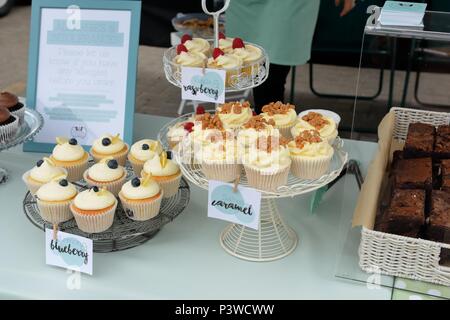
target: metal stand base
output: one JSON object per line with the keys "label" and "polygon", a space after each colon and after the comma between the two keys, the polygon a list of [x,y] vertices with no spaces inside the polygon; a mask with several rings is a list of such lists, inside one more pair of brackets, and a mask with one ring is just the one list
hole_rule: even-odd
{"label": "metal stand base", "polygon": [[294,230],[288,226],[282,219],[278,211],[275,200],[271,199],[263,198],[261,204],[261,216],[259,230],[250,229],[241,225],[233,224],[229,225],[222,233],[220,238],[220,242],[225,251],[234,256],[245,260],[261,262],[277,260],[287,256],[294,251],[298,243],[298,237]]}
{"label": "metal stand base", "polygon": [[6,169],[0,168],[0,184],[5,184],[7,182],[8,178],[8,173]]}

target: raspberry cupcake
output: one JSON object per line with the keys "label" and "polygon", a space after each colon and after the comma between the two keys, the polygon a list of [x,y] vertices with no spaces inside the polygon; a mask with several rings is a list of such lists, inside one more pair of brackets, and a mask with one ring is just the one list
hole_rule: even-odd
{"label": "raspberry cupcake", "polygon": [[151,159],[145,162],[143,170],[141,176],[145,178],[147,175],[151,175],[156,182],[162,187],[163,193],[164,198],[168,198],[173,196],[177,194],[179,187],[180,181],[182,176],[181,171],[178,165],[172,160],[167,158],[167,154],[164,150],[160,155],[156,155]]}
{"label": "raspberry cupcake", "polygon": [[288,146],[292,161],[291,171],[294,176],[304,179],[318,179],[328,171],[334,152],[334,150],[328,142],[320,136],[319,132],[315,130],[306,130],[301,132],[293,141],[289,142]]}
{"label": "raspberry cupcake", "polygon": [[297,123],[295,125],[291,130],[292,136],[295,137],[299,135],[302,131],[309,130],[315,130],[319,133],[322,138],[326,140],[332,145],[338,134],[336,122],[332,118],[317,112],[311,111],[297,119]]}
{"label": "raspberry cupcake", "polygon": [[78,228],[87,233],[99,233],[108,230],[113,224],[115,212],[118,202],[114,195],[105,189],[101,189],[96,186],[81,192],[76,196],[70,206],[70,210],[75,218]]}
{"label": "raspberry cupcake", "polygon": [[255,144],[258,138],[262,137],[273,136],[278,136],[279,134],[278,129],[275,129],[275,123],[273,119],[266,120],[261,114],[254,116],[242,126],[237,135],[237,139],[239,147],[245,149]]}
{"label": "raspberry cupcake", "polygon": [[248,101],[242,102],[236,101],[234,102],[230,102],[220,105],[217,109],[216,113],[221,121],[225,129],[237,129],[241,127],[245,123],[249,121],[253,114],[253,112]]}
{"label": "raspberry cupcake", "polygon": [[121,190],[119,193],[119,197],[123,208],[126,214],[130,219],[140,221],[148,220],[157,216],[159,212],[163,196],[163,192],[157,182],[149,174],[144,178],[134,178],[123,185]]}
{"label": "raspberry cupcake", "polygon": [[249,75],[257,74],[259,70],[259,64],[257,63],[262,57],[262,50],[254,45],[244,44],[243,40],[239,38],[234,38],[232,44],[232,53],[237,56],[241,58],[243,62],[243,72]]}
{"label": "raspberry cupcake", "polygon": [[[207,60],[207,56],[201,52],[189,51],[184,44],[179,44],[176,49],[178,54],[174,57],[173,61],[177,66],[182,67],[182,66],[187,67],[205,67]],[[178,77],[181,79],[181,70],[180,68]]]}
{"label": "raspberry cupcake", "polygon": [[33,168],[23,174],[22,179],[27,186],[31,194],[35,195],[38,189],[43,185],[51,181],[56,177],[63,175],[67,176],[67,170],[63,168],[55,166],[54,162],[45,156],[43,159],[39,160]]}
{"label": "raspberry cupcake", "polygon": [[189,134],[193,131],[194,126],[194,122],[190,121],[186,121],[186,122],[177,123],[168,130],[167,137],[170,149],[174,149],[183,139],[187,138]]}
{"label": "raspberry cupcake", "polygon": [[136,142],[131,146],[130,151],[128,155],[128,159],[132,166],[134,172],[136,176],[139,176],[143,168],[144,162],[152,158],[155,154],[159,155],[163,150],[161,144],[157,141],[149,139],[143,139]]}
{"label": "raspberry cupcake", "polygon": [[120,139],[119,134],[113,136],[109,134],[104,134],[99,138],[94,141],[90,151],[91,156],[93,157],[95,162],[99,162],[102,158],[111,157],[117,160],[120,166],[125,166],[129,146]]}
{"label": "raspberry cupcake", "polygon": [[295,106],[290,104],[284,104],[279,101],[277,102],[273,102],[269,104],[262,107],[262,114],[264,118],[268,120],[270,119],[274,120],[275,124],[275,128],[279,129],[281,134],[286,137],[291,137],[290,129],[295,125],[297,119],[297,115],[295,110]]}
{"label": "raspberry cupcake", "polygon": [[266,191],[275,191],[278,187],[286,184],[288,179],[289,169],[290,171],[291,161],[287,145],[289,141],[285,138],[281,136],[270,136],[258,138],[256,145],[247,150],[242,159],[248,182],[251,187]]}
{"label": "raspberry cupcake", "polygon": [[108,158],[104,158],[99,162],[95,164],[85,171],[83,177],[89,186],[98,186],[99,188],[103,188],[109,191],[114,195],[117,196],[121,188],[125,181],[127,175],[124,167],[119,165],[117,161],[111,157],[106,157]]}
{"label": "raspberry cupcake", "polygon": [[23,124],[25,113],[25,107],[19,100],[17,96],[11,93],[7,92],[1,92],[0,95],[0,108],[3,107],[7,108],[13,116],[15,116],[19,121],[19,125]]}
{"label": "raspberry cupcake", "polygon": [[84,171],[88,168],[88,160],[89,156],[87,152],[78,144],[77,140],[73,138],[69,139],[58,137],[56,139],[57,143],[52,152],[52,155],[49,157],[55,166],[65,168],[67,171],[67,179],[70,181],[77,181],[82,179]]}
{"label": "raspberry cupcake", "polygon": [[186,34],[182,36],[181,40],[181,44],[183,44],[189,52],[196,52],[204,54],[205,56],[209,54],[210,50],[210,45],[208,41],[202,38],[192,38],[190,35]]}
{"label": "raspberry cupcake", "polygon": [[235,77],[239,76],[243,64],[243,60],[238,56],[231,53],[225,53],[219,48],[215,48],[212,53],[212,57],[208,59],[207,66],[209,68],[217,69],[221,69],[226,71],[226,87],[233,87],[235,83]]}
{"label": "raspberry cupcake", "polygon": [[17,131],[19,127],[19,122],[18,118],[12,115],[8,109],[4,107],[0,107],[0,143],[6,143],[13,138]]}
{"label": "raspberry cupcake", "polygon": [[77,190],[76,187],[65,179],[65,175],[61,175],[53,180],[41,186],[37,191],[36,195],[38,208],[42,219],[53,224],[58,224],[62,222],[70,220],[73,216],[70,209],[70,204],[77,194]]}
{"label": "raspberry cupcake", "polygon": [[232,53],[233,51],[233,42],[234,38],[232,38],[226,37],[224,33],[220,32],[219,33],[219,40],[218,45],[219,43],[219,49],[220,49],[225,53]]}

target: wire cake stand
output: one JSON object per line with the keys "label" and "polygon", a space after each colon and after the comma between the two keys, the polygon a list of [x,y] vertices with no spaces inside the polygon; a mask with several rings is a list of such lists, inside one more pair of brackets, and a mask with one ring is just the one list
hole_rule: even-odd
{"label": "wire cake stand", "polygon": [[[3,151],[12,148],[25,142],[32,139],[38,132],[42,129],[44,122],[42,115],[38,112],[34,110],[26,108],[25,113],[24,122],[20,126],[17,132],[13,138],[4,143],[0,143],[0,151]],[[0,167],[0,184],[6,183],[8,178],[8,174],[6,169]]]}
{"label": "wire cake stand", "polygon": [[[281,216],[276,203],[276,199],[292,197],[314,191],[326,185],[338,177],[348,160],[348,153],[343,149],[344,143],[338,136],[333,146],[334,155],[328,172],[318,179],[310,180],[301,179],[289,174],[287,185],[279,187],[276,191],[271,192],[259,190],[262,194],[260,221],[258,231],[238,224],[231,224],[225,228],[220,237],[221,246],[230,254],[239,258],[251,261],[270,261],[282,258],[290,254],[297,247],[298,237],[294,230],[285,223]],[[184,177],[192,183],[208,191],[208,181],[201,169],[201,165],[182,160],[189,158],[189,154],[183,154],[185,148],[176,148],[173,152],[173,157],[179,164]],[[158,134],[158,138],[163,146],[168,146],[167,133],[169,128],[178,123],[188,121],[194,113],[190,113],[177,118],[166,124]],[[243,170],[239,184],[248,187],[248,181]]]}
{"label": "wire cake stand", "polygon": [[[58,229],[61,231],[70,233],[92,239],[93,241],[94,252],[109,252],[123,250],[140,245],[151,239],[164,225],[170,222],[174,219],[185,209],[189,202],[190,196],[190,189],[186,180],[182,178],[180,183],[180,187],[177,194],[169,198],[163,198],[159,214],[155,217],[146,221],[136,221],[128,218],[119,201],[115,215],[114,222],[111,228],[104,232],[91,234],[83,232],[78,228],[74,219],[59,224]],[[23,201],[23,206],[25,214],[34,225],[43,230],[47,228],[53,228],[53,224],[45,221],[41,218],[37,205],[36,200],[28,191]],[[127,163],[126,167],[127,171],[127,180],[133,176],[132,167]],[[74,184],[80,189],[84,189],[88,187],[83,180]]]}

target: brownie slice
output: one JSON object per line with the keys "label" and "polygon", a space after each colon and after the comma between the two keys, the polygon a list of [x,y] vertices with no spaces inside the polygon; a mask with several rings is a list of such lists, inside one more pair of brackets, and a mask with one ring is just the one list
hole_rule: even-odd
{"label": "brownie slice", "polygon": [[425,220],[425,190],[409,190],[397,189],[394,190],[392,199],[390,204],[377,227],[381,231],[393,234],[417,238],[418,237]]}
{"label": "brownie slice", "polygon": [[[448,191],[433,190],[431,200],[431,210],[428,223],[427,234],[428,239],[439,242],[450,244],[450,192]],[[450,250],[444,249],[441,255],[441,260],[446,260],[450,258]]]}
{"label": "brownie slice", "polygon": [[414,158],[427,157],[432,155],[434,146],[435,131],[435,127],[432,125],[421,123],[411,123],[408,128],[408,132],[404,148],[404,154],[406,158]]}
{"label": "brownie slice", "polygon": [[442,125],[444,126],[439,126],[436,133],[436,138],[434,150],[434,153],[436,157],[442,159],[446,159],[450,158],[450,125]]}
{"label": "brownie slice", "polygon": [[440,165],[441,171],[441,189],[450,191],[450,159],[445,159],[447,160],[442,160]]}
{"label": "brownie slice", "polygon": [[432,162],[431,158],[418,158],[416,159],[400,159],[396,160],[393,164],[392,170],[393,182],[394,188],[409,189],[421,189],[432,190]]}

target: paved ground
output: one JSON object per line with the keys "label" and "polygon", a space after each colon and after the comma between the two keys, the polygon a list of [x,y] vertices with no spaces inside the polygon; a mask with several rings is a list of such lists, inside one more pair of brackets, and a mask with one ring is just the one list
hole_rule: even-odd
{"label": "paved ground", "polygon": [[[30,6],[15,7],[9,16],[0,19],[0,89],[8,89],[18,94],[25,94],[26,89],[28,42],[30,11]],[[180,91],[168,83],[164,76],[162,65],[162,56],[165,49],[152,47],[141,47],[139,51],[139,63],[136,110],[143,113],[175,116],[180,100]],[[351,127],[354,104],[352,100],[342,99],[327,99],[315,97],[309,89],[308,66],[302,66],[297,71],[297,76],[295,84],[295,103],[299,110],[309,107],[333,109],[341,115],[343,119],[342,125],[347,128]],[[320,92],[354,94],[356,85],[357,69],[352,68],[321,65],[315,68],[315,75],[316,87]],[[375,100],[367,102],[358,102],[356,112],[356,126],[363,129],[369,127],[374,128],[386,110],[386,106],[389,72],[385,72],[384,87],[380,96]],[[425,74],[422,79],[421,95],[424,100],[434,104],[450,104],[450,97],[448,93],[449,75]],[[377,81],[378,71],[364,68],[361,73],[361,82],[360,94],[369,94],[374,92]],[[395,84],[395,106],[400,100],[404,77],[404,72],[397,72]],[[374,139],[374,135],[360,134],[360,139]],[[410,94],[406,106],[412,106],[416,104]],[[412,85],[416,75],[413,75],[409,92],[412,92]]]}

